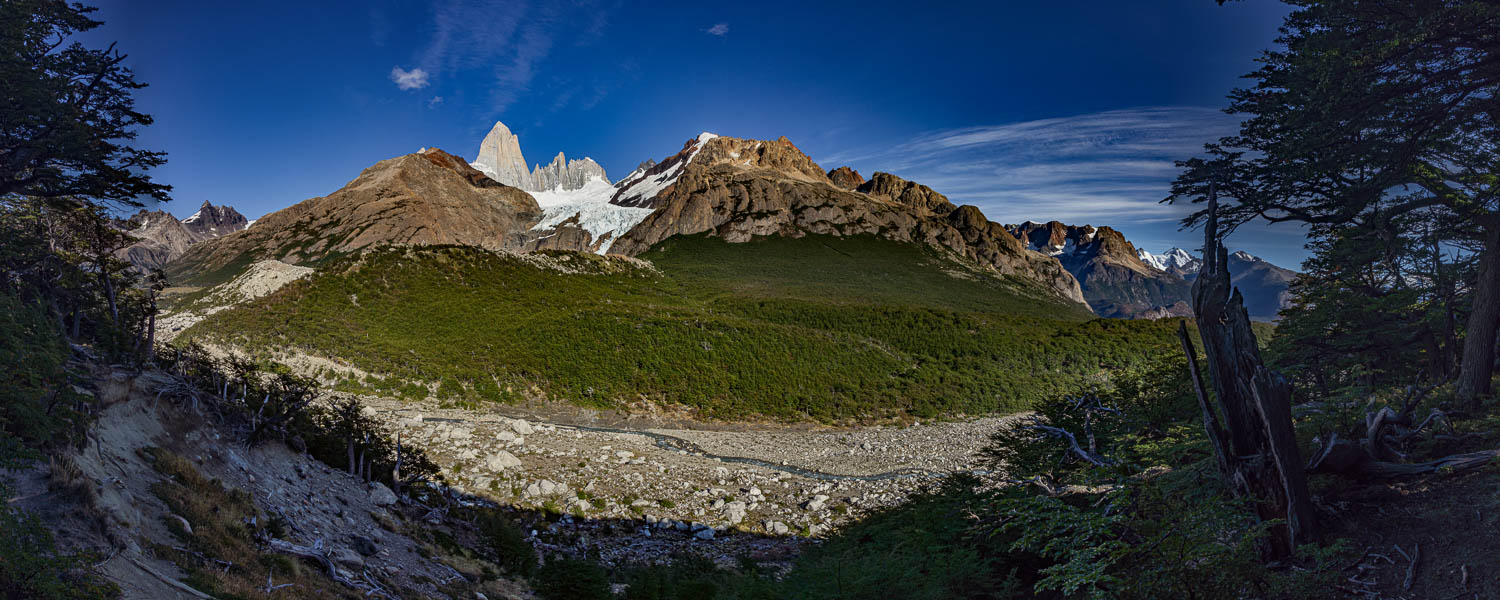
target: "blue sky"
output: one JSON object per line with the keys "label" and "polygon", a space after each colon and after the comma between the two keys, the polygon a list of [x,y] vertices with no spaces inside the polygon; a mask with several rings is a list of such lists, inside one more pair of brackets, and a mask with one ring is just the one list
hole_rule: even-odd
{"label": "blue sky", "polygon": [[[176,187],[169,211],[186,217],[204,200],[233,205],[252,218],[334,190],[377,161],[433,145],[472,159],[492,122],[502,120],[519,135],[529,162],[545,162],[558,152],[595,158],[617,179],[645,159],[669,156],[700,131],[754,138],[788,137],[827,169],[847,164],[862,172],[887,171],[930,185],[959,203],[977,204],[994,221],[1050,220],[1115,226],[1146,250],[1198,246],[1199,234],[1176,231],[1182,208],[1157,205],[1173,175],[1171,160],[1194,154],[1203,143],[1233,130],[1235,121],[1218,110],[1260,50],[1270,46],[1285,7],[1268,1],[1218,5],[1211,0],[1046,3],[1026,2],[937,3],[937,7],[878,2],[647,3],[577,0],[556,3],[467,0],[443,2],[118,2],[102,5],[93,41],[117,41],[147,88],[138,101],[158,122],[141,134],[141,145],[170,153],[157,178]],[[1245,227],[1229,242],[1288,267],[1305,256],[1297,230]]]}

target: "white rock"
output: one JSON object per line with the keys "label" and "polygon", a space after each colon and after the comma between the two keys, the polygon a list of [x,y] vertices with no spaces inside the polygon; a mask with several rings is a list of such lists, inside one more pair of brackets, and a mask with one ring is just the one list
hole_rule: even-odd
{"label": "white rock", "polygon": [[487,460],[486,465],[491,471],[501,471],[510,468],[520,467],[522,463],[519,459],[509,452],[501,450],[496,452]]}
{"label": "white rock", "polygon": [[518,419],[511,422],[511,427],[514,432],[520,435],[529,435],[535,432],[530,424],[524,420]]}
{"label": "white rock", "polygon": [[395,504],[398,500],[397,496],[387,487],[379,482],[371,482],[369,487],[370,491],[370,501],[378,506],[389,506]]}
{"label": "white rock", "polygon": [[829,496],[820,494],[813,497],[813,498],[805,503],[805,508],[810,511],[816,511],[821,510],[825,507],[828,500],[829,500]]}

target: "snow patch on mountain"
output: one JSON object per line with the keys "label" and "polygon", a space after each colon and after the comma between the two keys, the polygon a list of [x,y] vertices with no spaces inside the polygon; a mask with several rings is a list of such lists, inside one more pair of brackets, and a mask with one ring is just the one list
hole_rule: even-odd
{"label": "snow patch on mountain", "polygon": [[1137,250],[1138,258],[1147,265],[1162,271],[1170,271],[1174,270],[1185,271],[1197,270],[1199,263],[1197,257],[1182,248],[1175,247],[1162,254],[1153,254],[1142,249]]}
{"label": "snow patch on mountain", "polygon": [[579,189],[567,190],[559,188],[543,192],[533,192],[532,195],[543,210],[542,218],[531,230],[551,230],[565,222],[576,217],[578,227],[588,231],[596,241],[608,237],[609,242],[597,248],[599,253],[607,253],[616,240],[645,219],[654,210],[649,208],[638,208],[614,205],[609,202],[616,189],[606,180],[600,177],[592,177]]}
{"label": "snow patch on mountain", "polygon": [[685,159],[673,161],[669,159],[670,167],[657,174],[649,174],[650,169],[645,164],[615,185],[618,191],[614,200],[615,205],[638,206],[649,205],[658,194],[675,183],[687,165],[691,163],[704,148],[709,140],[719,137],[716,133],[702,132],[693,143],[691,151]]}

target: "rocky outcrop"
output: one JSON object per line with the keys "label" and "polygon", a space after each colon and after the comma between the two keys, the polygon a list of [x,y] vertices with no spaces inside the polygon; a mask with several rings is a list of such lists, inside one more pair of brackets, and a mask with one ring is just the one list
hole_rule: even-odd
{"label": "rocky outcrop", "polygon": [[1036,283],[1060,297],[1082,303],[1083,295],[1076,280],[1054,260],[1026,249],[1000,225],[989,222],[975,206],[956,207],[933,189],[881,172],[854,191],[838,188],[826,172],[785,138],[772,141],[745,140],[705,134],[687,142],[681,151],[638,175],[621,181],[611,202],[627,206],[650,206],[656,210],[614,243],[610,251],[633,256],[674,235],[708,232],[733,243],[769,235],[800,236],[808,234],[847,235],[874,235],[896,241],[921,243],[946,250],[1005,275],[1013,275]]}
{"label": "rocky outcrop", "polygon": [[478,156],[471,166],[497,182],[527,191],[574,190],[582,188],[592,179],[609,180],[604,168],[590,158],[569,161],[561,151],[547,166],[539,165],[529,170],[518,139],[503,123],[497,122],[481,142]]}
{"label": "rocky outcrop", "polygon": [[1124,318],[1158,318],[1173,311],[1170,306],[1189,297],[1191,284],[1181,277],[1165,272],[1143,262],[1134,246],[1118,231],[1109,227],[1071,226],[1053,221],[1046,223],[1029,222],[1007,228],[1013,236],[1035,251],[1055,257],[1080,283],[1084,296],[1095,313],[1105,317]]}
{"label": "rocky outcrop", "polygon": [[161,268],[187,251],[189,247],[203,238],[187,228],[172,215],[164,211],[148,211],[142,210],[121,225],[137,241],[116,253],[117,257],[130,263],[138,269],[144,271]]}
{"label": "rocky outcrop", "polygon": [[956,208],[945,197],[926,186],[902,179],[888,173],[876,172],[871,179],[858,187],[857,191],[876,198],[883,198],[908,207],[922,216],[941,216],[951,212]]}
{"label": "rocky outcrop", "polygon": [[512,187],[525,189],[531,186],[531,173],[520,147],[518,138],[501,122],[497,122],[481,142],[477,158],[471,165],[496,181]]}
{"label": "rocky outcrop", "polygon": [[231,206],[215,206],[206,200],[195,213],[182,221],[183,226],[201,239],[205,239],[226,235],[247,228],[249,221]]}
{"label": "rocky outcrop", "polygon": [[1265,260],[1242,251],[1238,251],[1230,254],[1228,262],[1226,266],[1231,275],[1231,283],[1243,295],[1245,308],[1251,317],[1260,320],[1275,320],[1280,310],[1291,305],[1292,298],[1289,289],[1291,283],[1296,276],[1296,272],[1274,265]]}
{"label": "rocky outcrop", "polygon": [[847,166],[842,166],[827,173],[830,180],[838,188],[848,190],[853,190],[865,183],[865,180],[858,172]]}
{"label": "rocky outcrop", "polygon": [[585,186],[591,178],[607,181],[607,174],[603,168],[590,158],[569,161],[561,151],[548,166],[536,166],[531,176],[532,184],[529,190],[539,191],[559,189],[566,190],[576,190]]}
{"label": "rocky outcrop", "polygon": [[496,182],[470,167],[463,159],[435,148],[386,160],[365,169],[358,177],[330,195],[313,198],[260,218],[252,228],[198,244],[167,270],[178,281],[205,278],[219,281],[254,261],[272,259],[292,264],[305,264],[384,243],[407,244],[465,244],[496,250],[524,248],[536,236],[528,230],[539,220],[541,211],[535,200],[522,190]]}
{"label": "rocky outcrop", "polygon": [[164,267],[170,262],[183,255],[193,244],[245,229],[250,222],[230,206],[215,206],[206,200],[197,212],[181,221],[165,211],[141,211],[124,221],[116,221],[116,227],[125,231],[137,241],[116,253],[117,257],[130,263],[137,269],[143,272]]}

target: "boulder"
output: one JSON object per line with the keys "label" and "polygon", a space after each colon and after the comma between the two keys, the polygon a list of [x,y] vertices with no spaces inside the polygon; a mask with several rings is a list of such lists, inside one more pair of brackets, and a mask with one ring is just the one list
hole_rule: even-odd
{"label": "boulder", "polygon": [[398,500],[396,494],[380,482],[371,482],[369,486],[371,502],[379,506],[389,506],[395,504]]}
{"label": "boulder", "polygon": [[493,471],[502,471],[506,469],[520,467],[522,464],[520,460],[512,454],[506,451],[500,450],[491,455],[486,462],[486,467]]}
{"label": "boulder", "polygon": [[516,419],[511,422],[511,428],[516,434],[523,435],[529,435],[534,433],[534,429],[532,427],[527,421],[520,419]]}

